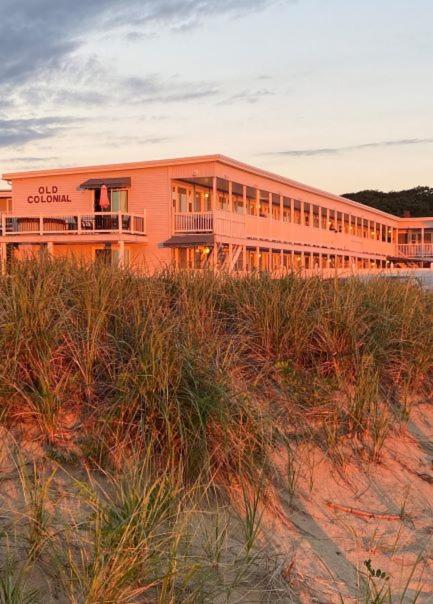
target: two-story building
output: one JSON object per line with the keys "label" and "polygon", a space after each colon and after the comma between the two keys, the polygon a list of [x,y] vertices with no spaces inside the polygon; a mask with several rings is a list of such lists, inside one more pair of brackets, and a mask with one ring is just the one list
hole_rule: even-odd
{"label": "two-story building", "polygon": [[20,257],[43,250],[56,257],[69,255],[89,261],[100,259],[151,271],[170,265],[180,269],[210,268],[242,272],[260,270],[278,273],[293,269],[309,271],[352,271],[382,269],[395,263],[423,265],[433,260],[433,219],[403,219],[220,155],[99,166],[33,171],[4,174],[3,178],[11,184],[11,190],[0,199],[0,253],[3,265],[13,256]]}

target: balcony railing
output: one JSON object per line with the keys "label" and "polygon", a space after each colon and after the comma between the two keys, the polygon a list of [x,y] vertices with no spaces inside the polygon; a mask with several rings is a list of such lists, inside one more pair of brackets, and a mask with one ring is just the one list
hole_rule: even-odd
{"label": "balcony railing", "polygon": [[213,212],[195,212],[191,213],[174,213],[174,232],[179,233],[206,233],[213,232],[214,228],[214,219]]}
{"label": "balcony railing", "polygon": [[47,215],[31,216],[2,214],[0,224],[0,235],[6,236],[21,235],[67,235],[74,234],[79,235],[116,233],[123,234],[146,235],[146,213],[140,215],[118,212],[97,212],[89,214]]}
{"label": "balcony railing", "polygon": [[398,244],[398,253],[407,258],[424,258],[433,259],[433,243],[427,243],[421,244]]}

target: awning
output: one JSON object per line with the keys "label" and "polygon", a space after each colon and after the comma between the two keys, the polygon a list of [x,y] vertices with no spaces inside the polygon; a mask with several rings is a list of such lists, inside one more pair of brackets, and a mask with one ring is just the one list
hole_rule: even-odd
{"label": "awning", "polygon": [[214,244],[214,234],[192,234],[190,235],[177,235],[172,237],[163,243],[163,247],[174,248],[187,248],[202,245],[208,246]]}
{"label": "awning", "polygon": [[117,178],[112,178],[90,179],[79,185],[79,190],[93,190],[101,188],[104,184],[108,189],[127,188],[131,187],[131,177],[119,177]]}

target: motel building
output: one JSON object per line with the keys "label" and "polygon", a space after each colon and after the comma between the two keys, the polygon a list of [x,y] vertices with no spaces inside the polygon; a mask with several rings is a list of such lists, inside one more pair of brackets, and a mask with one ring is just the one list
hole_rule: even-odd
{"label": "motel building", "polygon": [[433,259],[433,218],[401,218],[262,170],[221,155],[98,166],[8,173],[2,176],[10,185],[10,190],[0,192],[0,258],[3,271],[13,258],[20,258],[44,252],[55,258],[69,256],[86,261],[98,260],[149,272],[170,266],[180,269],[206,269],[240,273],[264,271],[277,275],[293,270],[309,274],[345,273],[382,271],[389,268],[429,268]]}

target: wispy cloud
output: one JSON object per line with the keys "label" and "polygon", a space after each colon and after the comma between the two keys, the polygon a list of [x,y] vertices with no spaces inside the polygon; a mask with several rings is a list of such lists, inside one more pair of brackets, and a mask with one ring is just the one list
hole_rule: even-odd
{"label": "wispy cloud", "polygon": [[160,27],[184,27],[188,25],[197,24],[212,15],[237,15],[263,8],[278,0],[127,0],[74,0],[72,4],[70,0],[3,0],[0,27],[0,82],[1,86],[12,85],[34,78],[36,73],[45,70],[50,71],[61,68],[63,62],[82,46],[90,32],[108,33],[121,27],[135,31],[150,24]]}
{"label": "wispy cloud", "polygon": [[67,127],[76,122],[74,118],[50,116],[40,118],[12,119],[0,119],[0,148],[14,147],[22,145],[29,142],[48,138],[62,131]]}
{"label": "wispy cloud", "polygon": [[410,139],[401,139],[366,143],[355,145],[336,147],[329,147],[302,149],[297,149],[269,152],[262,155],[302,157],[306,157],[330,155],[342,154],[342,153],[368,149],[393,147],[429,144],[433,143],[433,138],[412,138]]}
{"label": "wispy cloud", "polygon": [[224,99],[217,104],[222,105],[228,105],[239,102],[242,102],[250,104],[254,104],[258,102],[262,99],[271,96],[275,93],[267,89],[261,89],[259,90],[244,90],[240,92],[228,97]]}

